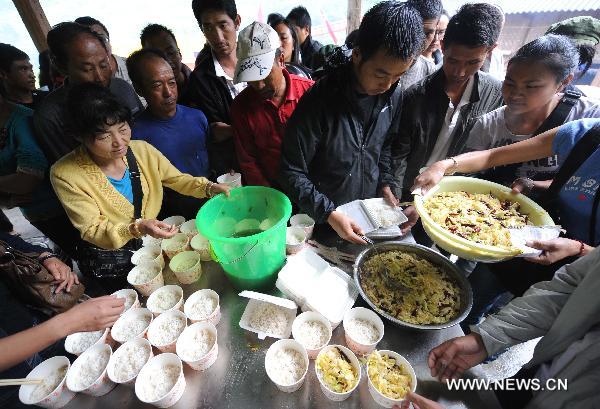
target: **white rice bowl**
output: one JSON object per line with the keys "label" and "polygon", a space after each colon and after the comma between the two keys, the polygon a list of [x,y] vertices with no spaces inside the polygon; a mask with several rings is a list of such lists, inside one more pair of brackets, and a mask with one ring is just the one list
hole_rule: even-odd
{"label": "white rice bowl", "polygon": [[109,363],[108,370],[109,377],[113,382],[120,383],[129,383],[135,379],[143,367],[153,355],[151,346],[148,340],[144,338],[136,338],[120,346],[113,354]]}
{"label": "white rice bowl", "polygon": [[183,289],[176,285],[166,285],[154,291],[149,297],[146,303],[147,308],[155,314],[159,314],[176,308],[182,304],[183,300]]}
{"label": "white rice bowl", "polygon": [[148,328],[153,319],[153,316],[151,311],[145,308],[135,308],[122,315],[115,323],[112,328],[111,333],[112,338],[117,342],[124,343],[138,337],[142,337],[144,333]]}

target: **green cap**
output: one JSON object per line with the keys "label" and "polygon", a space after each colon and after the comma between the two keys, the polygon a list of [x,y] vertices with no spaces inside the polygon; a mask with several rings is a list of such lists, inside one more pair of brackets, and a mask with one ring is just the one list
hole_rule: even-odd
{"label": "green cap", "polygon": [[600,20],[597,19],[590,16],[578,16],[561,21],[550,26],[547,30],[545,34],[551,34],[564,35],[570,38],[578,45],[588,45],[595,46],[600,43]]}

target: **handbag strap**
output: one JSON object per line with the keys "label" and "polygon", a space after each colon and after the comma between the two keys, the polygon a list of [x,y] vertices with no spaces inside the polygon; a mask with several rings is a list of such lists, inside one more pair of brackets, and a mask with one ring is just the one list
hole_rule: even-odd
{"label": "handbag strap", "polygon": [[582,94],[568,89],[564,94],[560,101],[552,112],[533,134],[532,136],[538,135],[563,124],[573,107],[578,101]]}
{"label": "handbag strap", "polygon": [[597,216],[598,212],[598,208],[600,204],[600,188],[598,188],[595,194],[592,206],[592,211],[590,219],[589,240],[589,244],[594,247],[597,246],[596,235]]}
{"label": "handbag strap", "polygon": [[129,166],[130,178],[132,186],[133,199],[134,211],[134,219],[138,219],[141,218],[142,204],[143,193],[141,183],[141,176],[135,156],[131,148],[129,148],[126,154],[127,161]]}

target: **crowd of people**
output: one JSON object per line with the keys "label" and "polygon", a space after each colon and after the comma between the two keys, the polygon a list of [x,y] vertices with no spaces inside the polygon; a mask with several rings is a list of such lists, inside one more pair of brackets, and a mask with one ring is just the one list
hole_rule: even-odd
{"label": "crowd of people", "polygon": [[[357,199],[382,197],[392,206],[411,200],[414,189],[428,190],[449,173],[475,174],[533,196],[559,219],[566,236],[550,241],[528,243],[543,252],[538,258],[467,268],[465,274],[487,267],[517,299],[471,328],[466,336],[446,342],[430,353],[432,375],[445,379],[454,377],[508,346],[543,335],[526,375],[544,378],[565,376],[572,380],[566,393],[543,392],[521,398],[528,407],[561,407],[546,402],[585,405],[594,401],[593,390],[599,369],[585,363],[599,357],[597,318],[600,307],[594,293],[600,282],[593,272],[598,266],[600,168],[596,164],[600,142],[600,102],[587,97],[572,83],[590,68],[600,37],[600,20],[581,16],[552,25],[545,34],[522,46],[503,66],[496,47],[505,21],[500,7],[486,3],[465,4],[451,17],[439,0],[384,1],[372,7],[342,46],[322,45],[311,36],[311,15],[300,5],[286,15],[270,14],[267,22],[242,23],[234,0],[193,0],[191,10],[206,40],[192,70],[184,63],[174,32],[159,23],[148,24],[140,34],[140,49],[125,58],[113,54],[107,26],[89,15],[55,25],[47,34],[48,51],[40,55],[40,80],[49,90],[38,91],[29,56],[9,44],[0,44],[0,193],[4,207],[19,207],[26,218],[57,246],[54,252],[31,247],[17,237],[7,217],[0,219],[0,241],[39,255],[57,282],[57,293],[80,283],[70,261],[76,261],[89,294],[99,296],[28,330],[45,317],[30,312],[10,296],[2,297],[4,308],[18,310],[23,319],[0,318],[0,346],[23,345],[18,354],[0,360],[0,370],[6,370],[49,347],[69,332],[102,328],[113,323],[123,306],[106,294],[127,286],[125,277],[131,266],[128,255],[141,246],[141,236],[169,238],[178,230],[158,220],[176,214],[192,219],[206,198],[229,191],[229,186],[213,182],[220,175],[239,171],[245,184],[272,187],[286,193],[299,213],[307,213],[317,222],[316,237],[334,234],[354,244],[365,244],[360,226],[336,207]],[[411,231],[419,244],[431,245],[412,206],[403,209],[409,220],[401,226],[403,234]],[[441,407],[417,394],[409,394],[409,400],[422,409]],[[0,292],[12,292],[0,279]],[[574,357],[584,349],[590,355]]]}

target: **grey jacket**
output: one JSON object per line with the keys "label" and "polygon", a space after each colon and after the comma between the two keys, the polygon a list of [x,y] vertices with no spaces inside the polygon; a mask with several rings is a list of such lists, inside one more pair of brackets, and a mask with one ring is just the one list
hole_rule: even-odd
{"label": "grey jacket", "polygon": [[[435,72],[413,85],[407,90],[404,96],[398,137],[392,146],[392,153],[394,173],[399,190],[396,194],[405,198],[410,197],[409,190],[420,169],[426,165],[434,148],[445,118],[450,101],[444,89],[445,77],[442,67]],[[469,131],[478,117],[497,108],[502,105],[501,82],[486,73],[478,72],[474,78],[475,82],[470,102],[461,108],[460,115],[454,130],[448,156],[456,155],[463,150],[468,138]]]}
{"label": "grey jacket", "polygon": [[[600,249],[596,249],[589,255],[559,269],[551,281],[540,282],[532,286],[523,296],[512,301],[498,313],[489,317],[473,330],[482,336],[487,352],[491,355],[507,347],[542,336],[535,349],[534,356],[527,366],[531,367],[552,361],[565,352],[573,343],[582,340],[591,329],[597,330],[600,323]],[[600,408],[600,396],[597,391],[600,386],[600,343],[591,343],[583,352],[576,355],[554,375],[554,379],[568,379],[568,391],[538,391],[526,408]]]}

